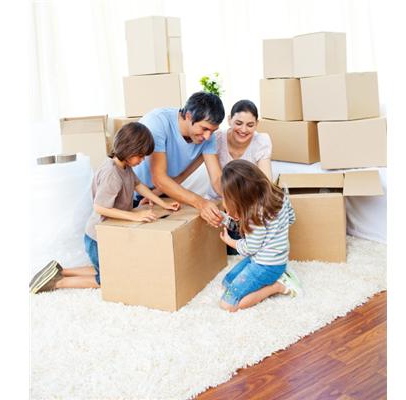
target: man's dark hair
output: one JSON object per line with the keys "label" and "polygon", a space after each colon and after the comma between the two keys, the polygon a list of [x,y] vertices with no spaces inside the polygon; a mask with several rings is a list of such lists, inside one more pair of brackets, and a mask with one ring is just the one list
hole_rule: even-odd
{"label": "man's dark hair", "polygon": [[239,101],[234,104],[231,110],[230,114],[231,118],[237,113],[242,112],[248,112],[252,114],[255,118],[257,121],[258,119],[258,111],[256,106],[252,101],[243,99]]}
{"label": "man's dark hair", "polygon": [[121,162],[133,156],[146,156],[151,154],[154,149],[154,139],[149,129],[141,123],[137,122],[130,122],[122,127],[115,136],[114,140],[113,149],[110,157],[116,156]]}
{"label": "man's dark hair", "polygon": [[192,118],[192,124],[199,121],[206,120],[214,125],[220,125],[224,118],[225,114],[224,107],[220,98],[216,95],[211,93],[201,91],[195,93],[191,96],[190,96],[185,105],[180,111],[181,116],[185,119],[186,117],[186,113],[189,112]]}

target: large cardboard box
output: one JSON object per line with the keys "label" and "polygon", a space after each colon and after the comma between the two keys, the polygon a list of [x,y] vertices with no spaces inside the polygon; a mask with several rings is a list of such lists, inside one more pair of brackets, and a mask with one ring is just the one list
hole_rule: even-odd
{"label": "large cardboard box", "polygon": [[283,39],[267,39],[263,40],[263,64],[264,78],[289,78],[293,77],[293,38],[285,38]]}
{"label": "large cardboard box", "polygon": [[181,37],[181,21],[179,17],[166,17],[166,31],[167,37]]}
{"label": "large cardboard box", "polygon": [[[189,206],[183,206],[181,210],[173,213],[152,223],[139,223],[109,219],[96,226],[101,276],[101,293],[104,300],[133,305],[139,305],[169,311],[177,310],[186,304],[210,282],[227,264],[226,245],[219,239],[219,230],[208,225],[199,215],[197,210]],[[168,212],[161,210],[161,215],[165,216]]]}
{"label": "large cardboard box", "polygon": [[97,169],[105,160],[107,155],[106,136],[107,115],[102,115],[100,116],[79,117],[65,118],[60,119],[60,123],[62,147],[62,152],[67,154],[82,153],[90,157],[90,162],[93,169]]}
{"label": "large cardboard box", "polygon": [[279,120],[302,120],[302,109],[301,98],[300,79],[260,79],[260,109],[262,117]]}
{"label": "large cardboard box", "polygon": [[364,72],[362,73],[348,73],[305,78],[300,79],[303,111],[303,119],[310,121],[323,121],[348,120],[379,117],[379,101],[377,76],[376,72]]}
{"label": "large cardboard box", "polygon": [[183,56],[181,42],[181,38],[179,37],[168,37],[169,60],[169,69],[171,73],[182,72],[183,72]]}
{"label": "large cardboard box", "polygon": [[294,77],[306,77],[342,73],[346,73],[346,34],[333,32],[319,32],[295,36],[293,39],[293,65]]}
{"label": "large cardboard box", "polygon": [[289,187],[291,202],[296,214],[296,221],[290,228],[289,234],[290,248],[290,259],[301,261],[318,260],[328,262],[346,262],[346,221],[345,196],[367,196],[382,195],[383,191],[378,171],[374,170],[365,170],[361,171],[349,171],[344,173],[296,174],[281,174],[278,181],[279,185]]}
{"label": "large cardboard box", "polygon": [[136,117],[143,116],[154,108],[165,107],[182,107],[186,100],[186,91],[184,74],[178,73],[172,74],[147,75],[137,76],[129,76],[123,78],[123,83],[125,106],[125,112],[127,117]]}
{"label": "large cardboard box", "polygon": [[271,138],[272,144],[272,152],[271,159],[275,160],[292,162],[310,164],[320,161],[317,127],[316,122],[298,121],[278,121],[266,119],[260,119],[257,128],[259,132],[267,132]]}
{"label": "large cardboard box", "polygon": [[167,29],[166,18],[161,16],[151,16],[130,20],[125,22],[127,50],[128,66],[129,75],[136,75],[166,73],[169,73],[168,62]]}
{"label": "large cardboard box", "polygon": [[386,166],[387,162],[386,121],[386,117],[350,121],[328,122],[320,122],[318,125],[320,149],[321,167],[325,169],[358,168],[361,167],[379,167]]}

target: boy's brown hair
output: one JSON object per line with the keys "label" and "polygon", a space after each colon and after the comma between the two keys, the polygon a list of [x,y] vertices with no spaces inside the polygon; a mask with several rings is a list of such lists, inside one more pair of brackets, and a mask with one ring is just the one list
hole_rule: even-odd
{"label": "boy's brown hair", "polygon": [[112,151],[110,155],[112,159],[115,155],[121,162],[133,156],[146,156],[151,154],[154,149],[154,139],[149,129],[141,123],[137,122],[130,122],[122,127],[115,136]]}
{"label": "boy's brown hair", "polygon": [[284,197],[284,193],[282,189],[271,182],[263,172],[254,164],[245,160],[234,160],[226,164],[222,172],[221,182],[225,204],[227,208],[228,213],[239,217],[240,234],[253,232],[249,224],[260,225],[265,225],[265,221],[275,218],[282,207]]}

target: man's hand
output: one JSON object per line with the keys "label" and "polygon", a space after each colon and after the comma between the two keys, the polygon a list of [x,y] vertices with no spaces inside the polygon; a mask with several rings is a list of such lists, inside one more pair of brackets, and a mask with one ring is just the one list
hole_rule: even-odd
{"label": "man's hand", "polygon": [[133,211],[134,216],[132,220],[138,222],[152,222],[156,220],[157,219],[157,215],[154,213],[152,209],[150,210],[143,210]]}
{"label": "man's hand", "polygon": [[222,217],[218,208],[215,203],[208,200],[203,200],[201,207],[199,207],[200,211],[200,215],[207,223],[216,228],[220,226],[222,219]]}
{"label": "man's hand", "polygon": [[220,236],[221,240],[229,246],[235,249],[236,249],[236,240],[232,239],[229,235],[227,229],[228,228],[223,227],[223,231],[221,233],[220,231]]}

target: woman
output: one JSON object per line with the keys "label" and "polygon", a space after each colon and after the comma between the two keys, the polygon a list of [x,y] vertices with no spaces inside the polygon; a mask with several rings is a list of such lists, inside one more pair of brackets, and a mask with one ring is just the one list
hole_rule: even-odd
{"label": "woman", "polygon": [[[233,105],[231,112],[228,118],[229,128],[215,132],[217,144],[217,150],[220,163],[222,170],[227,163],[233,160],[242,159],[252,162],[259,167],[269,180],[272,180],[271,163],[271,158],[272,144],[268,134],[256,132],[256,128],[258,123],[258,113],[257,108],[253,102],[249,100],[241,100]],[[211,187],[208,192],[209,199],[219,199],[217,194]]]}

